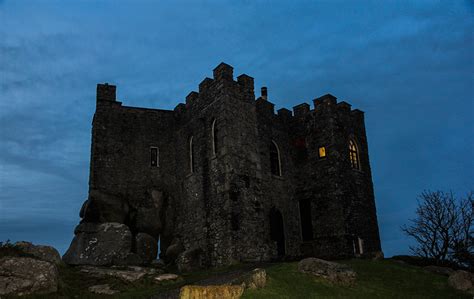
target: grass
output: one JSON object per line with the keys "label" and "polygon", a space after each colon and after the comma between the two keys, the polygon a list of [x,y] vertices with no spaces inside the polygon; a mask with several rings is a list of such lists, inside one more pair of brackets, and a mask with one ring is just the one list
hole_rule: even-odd
{"label": "grass", "polygon": [[[333,285],[321,278],[297,272],[297,263],[278,263],[267,268],[267,287],[257,290],[246,290],[242,298],[250,298],[254,299],[265,298],[302,298],[306,299],[315,298],[466,298],[473,298],[466,293],[456,291],[448,286],[447,277],[427,272],[419,267],[398,263],[390,260],[380,261],[358,260],[350,260],[340,262],[350,265],[358,274],[356,286],[350,287],[344,287]],[[245,267],[245,265],[235,265],[235,266],[186,274],[176,281],[157,284],[150,277],[134,283],[127,283],[114,278],[108,278],[96,279],[79,272],[77,268],[66,266],[60,266],[60,288],[57,294],[28,296],[21,298],[148,298],[155,294],[171,289],[179,288],[184,285],[195,283],[205,278]],[[109,283],[113,289],[121,290],[121,293],[113,296],[96,295],[88,292],[88,286]]]}
{"label": "grass", "polygon": [[352,287],[344,287],[333,285],[323,279],[297,272],[297,263],[278,264],[267,269],[268,280],[266,288],[258,290],[247,290],[242,298],[250,298],[254,299],[263,298],[345,298],[473,298],[466,293],[457,291],[448,286],[447,277],[427,272],[419,267],[401,264],[388,260],[383,261],[352,260],[342,262],[349,265],[357,272],[357,284]]}
{"label": "grass", "polygon": [[[246,265],[237,265],[209,270],[204,270],[180,275],[179,280],[157,283],[153,280],[153,276],[142,279],[136,282],[125,282],[117,278],[109,277],[98,278],[90,276],[84,273],[80,272],[78,268],[65,265],[59,266],[60,279],[58,292],[54,294],[42,295],[32,295],[20,297],[27,299],[35,299],[46,298],[50,299],[69,298],[83,298],[87,299],[104,298],[116,298],[120,299],[131,298],[148,298],[161,292],[172,289],[180,288],[185,285],[195,283],[205,278],[238,269]],[[91,293],[87,290],[92,285],[110,284],[111,289],[120,290],[120,293],[112,296],[101,295]],[[5,299],[10,297],[1,297]]]}

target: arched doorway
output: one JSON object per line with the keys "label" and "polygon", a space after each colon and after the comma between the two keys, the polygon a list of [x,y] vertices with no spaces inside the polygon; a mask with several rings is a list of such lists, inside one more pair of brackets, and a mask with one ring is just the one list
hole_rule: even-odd
{"label": "arched doorway", "polygon": [[281,212],[277,209],[276,208],[272,208],[270,212],[270,228],[271,238],[272,240],[277,242],[277,252],[279,257],[281,257],[285,255],[285,239],[283,219]]}

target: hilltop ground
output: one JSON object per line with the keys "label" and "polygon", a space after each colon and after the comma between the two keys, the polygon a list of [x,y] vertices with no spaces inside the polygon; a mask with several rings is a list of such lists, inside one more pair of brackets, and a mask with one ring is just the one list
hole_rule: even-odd
{"label": "hilltop ground", "polygon": [[[457,291],[448,286],[447,277],[427,272],[420,267],[404,264],[391,260],[378,261],[362,260],[349,260],[340,262],[350,265],[358,274],[356,286],[350,287],[344,287],[333,285],[321,279],[297,271],[297,262],[270,264],[266,266],[268,280],[265,288],[257,290],[246,290],[242,298],[341,298],[473,298],[466,293]],[[248,269],[249,265],[237,265],[231,267],[186,274],[176,281],[157,284],[151,279],[146,279],[133,283],[125,283],[119,280],[109,278],[100,280],[86,276],[75,268],[63,266],[60,268],[61,276],[60,290],[56,295],[30,296],[24,298],[104,298],[104,296],[94,295],[87,291],[89,286],[105,283],[109,283],[114,288],[122,292],[109,298],[163,298],[162,293],[177,294],[180,287],[187,284],[200,284],[203,280],[212,281],[234,273]]]}

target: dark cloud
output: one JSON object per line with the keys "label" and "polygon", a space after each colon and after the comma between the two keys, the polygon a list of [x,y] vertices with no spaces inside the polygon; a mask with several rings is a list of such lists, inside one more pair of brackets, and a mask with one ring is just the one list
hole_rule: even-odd
{"label": "dark cloud", "polygon": [[118,97],[127,105],[173,109],[206,76],[211,76],[213,67],[222,61],[232,64],[237,75],[244,72],[256,78],[256,90],[263,85],[268,86],[270,98],[278,106],[287,108],[329,92],[365,111],[383,248],[387,255],[406,253],[410,242],[398,228],[411,217],[416,206],[416,195],[425,189],[451,189],[461,194],[474,187],[473,176],[474,131],[471,114],[473,110],[474,12],[472,2],[445,3],[368,1],[363,5],[356,3],[307,2],[289,5],[284,2],[218,2],[206,5],[189,2],[173,2],[156,4],[152,2],[104,1],[95,4],[78,2],[65,6],[60,2],[0,1],[0,215],[0,239],[27,239],[52,244],[64,250],[68,245],[80,206],[87,193],[91,121],[94,110],[94,89],[97,82],[109,82],[118,84]]}

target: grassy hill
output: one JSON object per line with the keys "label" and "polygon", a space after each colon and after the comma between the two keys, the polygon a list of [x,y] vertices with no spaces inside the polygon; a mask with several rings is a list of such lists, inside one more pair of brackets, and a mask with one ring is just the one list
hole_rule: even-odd
{"label": "grassy hill", "polygon": [[427,272],[419,267],[402,264],[390,260],[380,261],[356,260],[351,260],[342,262],[351,266],[358,274],[356,286],[352,287],[342,287],[333,285],[322,279],[297,272],[297,263],[278,264],[267,269],[267,273],[269,277],[266,288],[259,290],[247,290],[242,298],[342,298],[473,298],[467,294],[457,291],[448,286],[447,277]]}
{"label": "grassy hill", "polygon": [[[298,272],[296,263],[278,263],[269,265],[266,269],[267,273],[267,286],[263,289],[245,291],[243,298],[302,298],[306,299],[311,298],[473,298],[468,294],[454,290],[448,286],[447,277],[427,272],[419,267],[403,264],[390,260],[379,261],[359,260],[349,260],[340,262],[350,265],[358,274],[356,286],[350,287],[344,287],[333,285],[322,279]],[[109,278],[100,280],[88,277],[71,267],[62,267],[60,291],[56,295],[23,297],[27,298],[104,298],[104,296],[95,295],[86,291],[89,285],[108,283],[114,288],[122,292],[118,295],[112,296],[108,298],[149,298],[164,291],[179,288],[184,285],[195,283],[207,278],[226,274],[248,266],[238,265],[232,267],[198,272],[184,275],[177,281],[157,284],[150,278],[134,283],[127,283],[114,279]]]}

